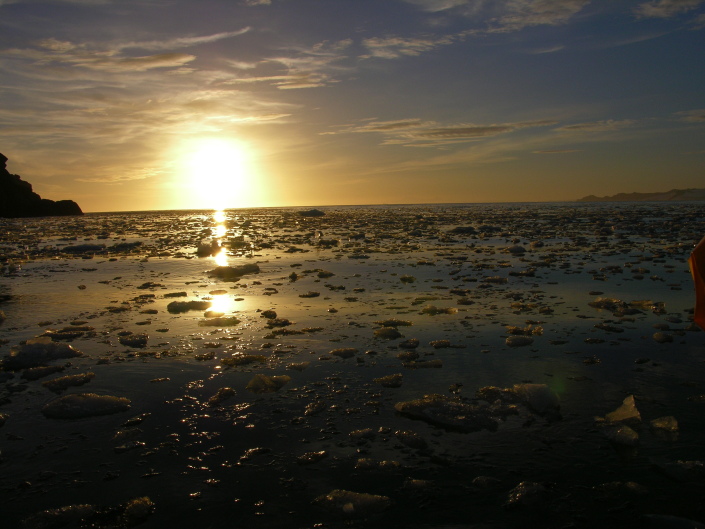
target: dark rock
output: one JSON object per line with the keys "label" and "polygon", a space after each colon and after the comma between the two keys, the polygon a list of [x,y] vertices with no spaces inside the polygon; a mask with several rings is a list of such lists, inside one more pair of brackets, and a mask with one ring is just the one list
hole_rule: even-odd
{"label": "dark rock", "polygon": [[10,174],[6,167],[7,157],[0,153],[0,198],[0,217],[14,218],[23,217],[82,215],[82,211],[78,204],[70,200],[55,201],[41,198],[37,193],[33,192],[31,184],[21,179],[19,175]]}

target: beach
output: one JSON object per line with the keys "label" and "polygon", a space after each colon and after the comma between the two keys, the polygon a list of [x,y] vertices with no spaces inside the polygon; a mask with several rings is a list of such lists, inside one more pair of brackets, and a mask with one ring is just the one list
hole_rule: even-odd
{"label": "beach", "polygon": [[705,232],[705,207],[686,203],[571,203],[368,206],[110,213],[58,218],[0,219],[0,358],[0,508],[10,527],[340,527],[671,527],[681,519],[703,524],[705,480],[705,336],[692,321],[695,294],[686,259]]}

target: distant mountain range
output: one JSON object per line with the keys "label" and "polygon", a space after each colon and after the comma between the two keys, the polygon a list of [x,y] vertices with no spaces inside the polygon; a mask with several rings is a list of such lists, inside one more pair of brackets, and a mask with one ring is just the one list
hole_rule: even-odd
{"label": "distant mountain range", "polygon": [[692,188],[690,189],[673,189],[666,192],[644,193],[621,193],[610,196],[599,197],[591,195],[578,199],[578,202],[636,202],[659,201],[705,201],[705,189],[698,189]]}

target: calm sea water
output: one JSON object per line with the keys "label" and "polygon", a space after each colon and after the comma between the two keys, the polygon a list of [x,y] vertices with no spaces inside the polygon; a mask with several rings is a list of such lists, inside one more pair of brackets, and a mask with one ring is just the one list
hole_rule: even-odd
{"label": "calm sea water", "polygon": [[[25,341],[43,335],[82,351],[83,357],[51,361],[65,370],[29,381],[20,369],[1,372],[0,507],[11,528],[25,521],[31,527],[185,526],[318,527],[523,527],[666,526],[665,515],[703,522],[705,367],[705,335],[691,323],[694,291],[686,259],[705,232],[705,205],[683,204],[507,204],[326,207],[318,217],[303,209],[107,213],[68,218],[0,220],[0,308],[6,316],[0,327],[0,356],[19,350]],[[519,384],[539,384],[559,400],[559,413],[541,413],[516,400],[516,414],[497,420],[497,429],[466,432],[399,413],[394,405],[435,393],[455,403],[490,405],[475,394],[485,387],[511,388]],[[130,411],[68,420],[49,419],[41,411],[59,397],[83,393],[129,398]],[[631,425],[639,441],[617,443],[600,419],[633,395],[642,421]],[[291,377],[277,392],[258,393],[246,387],[256,376]],[[57,377],[94,373],[87,383],[55,392],[43,384]],[[146,496],[154,506],[150,515],[128,517],[125,503]],[[374,495],[332,506],[321,498],[335,490]],[[679,425],[677,433],[652,428],[649,421],[672,415]],[[248,273],[226,280],[211,273],[218,268],[247,266]],[[93,506],[85,511],[41,512],[84,503]],[[378,379],[400,373],[400,387],[386,387]],[[174,307],[173,302],[208,302],[204,305]],[[517,334],[531,343],[513,347]]]}

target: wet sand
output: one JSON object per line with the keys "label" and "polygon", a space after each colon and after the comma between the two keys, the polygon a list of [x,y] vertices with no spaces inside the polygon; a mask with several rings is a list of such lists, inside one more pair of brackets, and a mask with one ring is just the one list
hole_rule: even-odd
{"label": "wet sand", "polygon": [[5,357],[0,377],[0,507],[10,527],[215,527],[578,527],[671,527],[675,517],[704,522],[705,336],[691,322],[694,296],[686,259],[704,232],[705,214],[701,204],[677,204],[564,204],[321,208],[320,212],[290,209],[233,210],[217,216],[207,212],[91,214],[78,218],[1,220],[0,355]]}

